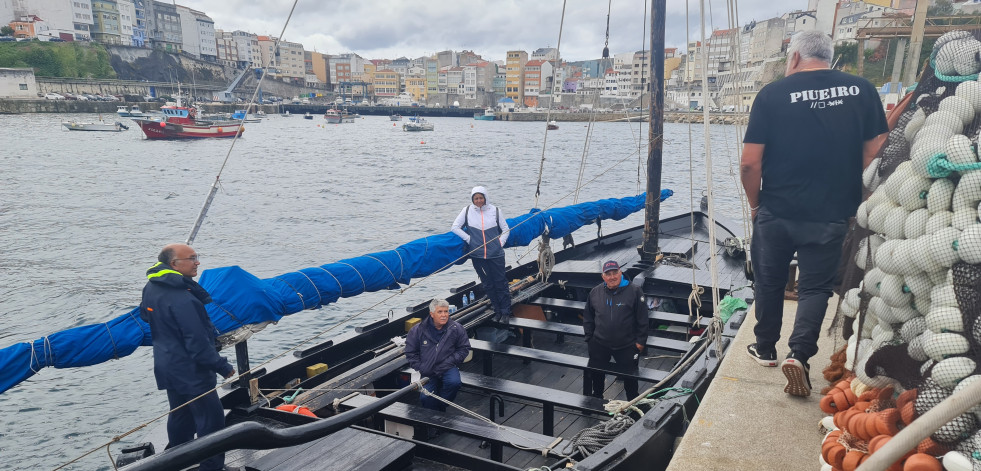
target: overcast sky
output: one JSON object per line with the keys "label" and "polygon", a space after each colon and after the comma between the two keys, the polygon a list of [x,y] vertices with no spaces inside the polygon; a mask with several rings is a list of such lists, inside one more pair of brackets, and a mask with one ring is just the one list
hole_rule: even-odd
{"label": "overcast sky", "polygon": [[[303,44],[305,48],[331,54],[355,52],[367,59],[394,59],[401,56],[414,58],[444,50],[472,50],[489,60],[505,60],[506,50],[522,50],[530,52],[540,47],[555,47],[558,42],[563,1],[558,0],[300,0],[282,38]],[[205,12],[214,20],[216,29],[243,30],[263,35],[280,35],[292,4],[293,0],[176,0],[179,4]],[[600,58],[604,45],[608,3],[600,0],[567,0],[560,52],[563,59],[570,61]],[[612,0],[609,41],[611,54],[641,50],[649,40],[644,37],[644,20],[645,0]],[[739,24],[775,17],[789,11],[806,9],[808,0],[742,0],[737,2]],[[686,41],[686,6],[683,0],[667,0],[666,46],[683,48]],[[706,11],[706,30],[727,28],[728,23],[727,0],[704,0]],[[689,0],[689,39],[699,39],[699,1]]]}

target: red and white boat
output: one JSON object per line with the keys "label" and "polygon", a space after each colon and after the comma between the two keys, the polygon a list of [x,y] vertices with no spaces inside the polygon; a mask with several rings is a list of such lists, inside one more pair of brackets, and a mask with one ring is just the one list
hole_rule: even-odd
{"label": "red and white boat", "polygon": [[336,109],[328,109],[325,113],[324,118],[328,124],[340,124],[342,121],[342,115],[340,111]]}
{"label": "red and white boat", "polygon": [[217,122],[200,120],[196,119],[197,110],[192,107],[183,107],[178,101],[178,105],[168,105],[161,107],[163,118],[139,118],[133,119],[139,126],[148,139],[184,139],[234,137],[238,131],[244,132],[244,127],[239,122],[231,121]]}

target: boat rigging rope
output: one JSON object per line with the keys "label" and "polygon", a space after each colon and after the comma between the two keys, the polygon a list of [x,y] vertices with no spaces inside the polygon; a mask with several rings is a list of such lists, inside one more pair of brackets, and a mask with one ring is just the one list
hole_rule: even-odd
{"label": "boat rigging rope", "polygon": [[[719,335],[722,331],[718,308],[720,302],[718,283],[718,263],[716,249],[716,226],[714,212],[713,165],[711,149],[709,110],[709,106],[703,106],[703,131],[705,142],[705,150],[706,185],[708,202],[708,214],[710,273],[712,279],[713,325],[719,324],[709,331]],[[700,0],[701,26],[701,37],[703,44],[708,46],[705,29],[705,0]],[[705,98],[709,90],[707,73],[702,73],[702,93]],[[705,47],[702,57],[703,71],[708,71],[708,52]],[[722,355],[722,350],[718,348],[718,353]]]}
{"label": "boat rigging rope", "polygon": [[[690,213],[692,216],[690,219],[690,240],[693,253],[696,245],[695,237],[694,178],[694,162],[692,140],[692,130],[691,121],[688,119],[689,174],[689,193]],[[704,292],[704,288],[698,285],[696,278],[696,271],[697,267],[691,262],[692,289],[688,299],[688,303],[689,317],[695,317],[693,325],[699,325],[701,321],[701,296]],[[688,7],[688,2],[686,2],[686,42],[690,36],[690,32],[688,26],[690,22]],[[693,303],[695,308],[693,313]]]}
{"label": "boat rigging rope", "polygon": [[[548,128],[546,125],[546,131],[544,135],[543,142],[542,153],[538,178],[535,195],[535,202],[534,207],[537,208],[539,200],[544,167],[546,146],[548,134]],[[551,112],[554,101],[554,83],[557,71],[557,67],[552,67],[552,81],[551,85],[552,89],[549,94],[551,98],[549,107],[546,114],[546,124],[550,121]],[[560,54],[561,41],[564,24],[564,19],[567,1],[563,0],[563,6],[560,23],[560,26],[556,51],[557,55]]]}
{"label": "boat rigging rope", "polygon": [[[334,325],[299,342],[295,345],[255,366],[245,372],[239,372],[239,376],[254,372],[279,359],[288,356],[293,352],[338,328],[345,326],[351,321],[415,287],[427,281],[432,277],[451,267],[461,260],[465,260],[473,252],[479,250],[484,246],[480,246],[462,256],[429,275],[413,282],[405,288],[386,297],[358,312],[350,315],[340,320]],[[179,406],[145,422],[122,434],[111,438],[108,442],[101,444],[66,462],[55,468],[55,471],[64,468],[101,449],[109,446],[163,418],[212,392],[236,381],[231,379],[219,384],[214,388],[194,398]],[[584,183],[583,186],[589,185],[625,162],[633,158],[633,153],[616,162]],[[573,195],[574,191],[571,191],[543,209],[548,210]],[[513,226],[517,227],[535,218],[529,218]],[[496,242],[499,236],[488,241],[487,243]]]}
{"label": "boat rigging rope", "polygon": [[[230,158],[232,151],[244,128],[244,123],[249,110],[254,104],[262,84],[267,74],[263,73],[259,79],[256,88],[245,109],[247,111],[243,115],[237,127],[237,131],[215,178],[215,180],[208,194],[200,212],[185,242],[186,245],[192,245],[201,226],[220,185],[220,177]],[[299,0],[294,0],[293,4],[279,36],[276,41],[274,50],[278,53],[279,49],[279,44],[291,19]]]}
{"label": "boat rigging rope", "polygon": [[[459,405],[432,392],[425,388],[420,388],[421,393],[431,398],[436,399],[451,407],[461,411],[466,415],[470,416],[495,427],[500,431],[511,434],[528,442],[534,444],[535,438],[523,435],[517,432],[518,429],[503,426],[479,414]],[[540,446],[526,446],[520,445],[512,441],[508,441],[509,444],[516,448],[527,451],[540,451],[544,457],[549,451],[564,456],[566,455],[553,450],[554,446],[561,442],[561,437],[556,437],[556,441]]]}

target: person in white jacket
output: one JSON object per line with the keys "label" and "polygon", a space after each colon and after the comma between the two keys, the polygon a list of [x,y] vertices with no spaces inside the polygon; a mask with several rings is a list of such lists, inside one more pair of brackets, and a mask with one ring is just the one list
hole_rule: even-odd
{"label": "person in white jacket", "polygon": [[477,186],[472,189],[471,196],[472,203],[463,209],[452,225],[451,231],[467,243],[466,250],[492,304],[497,322],[507,323],[512,314],[510,292],[505,272],[505,254],[503,249],[508,235],[509,228],[505,218],[497,207],[488,203],[487,192],[483,186]]}

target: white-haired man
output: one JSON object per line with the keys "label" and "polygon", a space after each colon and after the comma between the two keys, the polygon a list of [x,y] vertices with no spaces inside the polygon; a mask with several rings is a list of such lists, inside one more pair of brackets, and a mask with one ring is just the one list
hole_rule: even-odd
{"label": "white-haired man", "polygon": [[866,79],[830,69],[834,47],[828,35],[818,31],[797,33],[790,42],[785,78],[764,86],[755,99],[746,132],[741,162],[741,180],[751,208],[754,228],[751,249],[755,284],[756,342],[748,346],[749,354],[762,366],[777,366],[776,344],[779,339],[783,314],[783,292],[792,258],[797,252],[799,273],[798,288],[799,299],[794,328],[788,341],[789,353],[780,366],[788,380],[785,393],[806,397],[810,392],[808,360],[818,352],[817,341],[835,278],[849,218],[854,216],[862,195],[862,171],[873,160],[888,130],[877,89]]}

